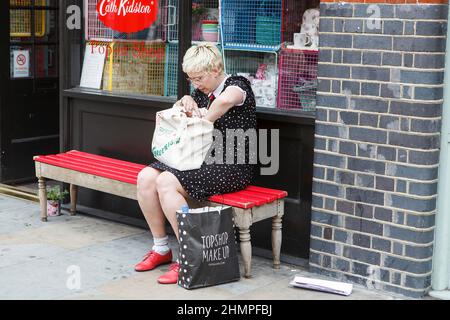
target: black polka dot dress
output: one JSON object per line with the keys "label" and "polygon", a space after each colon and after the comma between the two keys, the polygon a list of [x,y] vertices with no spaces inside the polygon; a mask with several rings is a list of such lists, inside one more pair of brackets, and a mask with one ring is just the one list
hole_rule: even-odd
{"label": "black polka dot dress", "polygon": [[[256,105],[254,96],[250,83],[246,78],[239,76],[231,76],[225,80],[224,90],[229,86],[237,86],[246,92],[246,98],[243,105],[233,107],[224,115],[214,122],[214,128],[220,130],[224,138],[223,147],[223,164],[207,164],[204,162],[200,168],[195,170],[181,171],[172,168],[158,161],[151,164],[150,166],[161,171],[168,171],[175,175],[189,196],[198,200],[205,200],[213,195],[234,192],[244,189],[252,182],[256,165],[251,163],[248,159],[256,157],[256,148],[249,148],[249,141],[245,138],[245,155],[246,159],[244,164],[237,164],[237,158],[238,150],[243,152],[242,145],[239,144],[239,138],[234,145],[234,164],[226,164],[226,158],[225,154],[232,150],[226,150],[226,142],[227,130],[233,130],[242,129],[245,133],[250,129],[257,130],[256,109]],[[192,94],[193,99],[197,102],[199,108],[204,108],[208,107],[209,99],[207,95],[196,89]],[[214,156],[213,144],[210,150],[212,155]]]}

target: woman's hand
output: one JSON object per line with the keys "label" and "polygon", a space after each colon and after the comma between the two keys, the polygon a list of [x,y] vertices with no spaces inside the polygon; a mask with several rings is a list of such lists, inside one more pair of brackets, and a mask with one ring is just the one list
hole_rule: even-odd
{"label": "woman's hand", "polygon": [[201,113],[200,112],[197,104],[194,99],[190,96],[189,95],[185,95],[177,104],[182,107],[187,116],[190,117],[194,116],[201,117]]}

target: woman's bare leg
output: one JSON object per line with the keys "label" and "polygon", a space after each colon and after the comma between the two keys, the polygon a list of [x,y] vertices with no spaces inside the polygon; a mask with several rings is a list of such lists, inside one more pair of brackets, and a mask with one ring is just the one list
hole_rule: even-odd
{"label": "woman's bare leg", "polygon": [[179,238],[178,231],[178,225],[176,215],[176,211],[181,209],[183,205],[187,204],[186,199],[188,196],[178,180],[172,173],[168,172],[162,172],[157,178],[156,183],[156,187],[162,209],[166,217],[170,223],[178,239]]}
{"label": "woman's bare leg", "polygon": [[161,207],[156,186],[158,177],[161,175],[161,171],[150,167],[146,167],[138,174],[137,183],[137,196],[139,205],[150,228],[150,230],[154,238],[162,238],[166,236],[165,225],[165,216]]}

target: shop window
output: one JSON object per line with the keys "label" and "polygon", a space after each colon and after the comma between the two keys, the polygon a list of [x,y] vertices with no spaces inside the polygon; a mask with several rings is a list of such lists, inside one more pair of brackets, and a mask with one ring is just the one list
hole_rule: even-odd
{"label": "shop window", "polygon": [[[258,107],[310,111],[315,111],[315,98],[317,87],[317,64],[318,10],[315,10],[317,17],[304,16],[308,9],[317,8],[320,0],[192,0],[192,43],[206,41],[215,43],[223,53],[225,66],[227,74],[237,74],[246,77],[251,81],[256,98]],[[118,32],[105,25],[99,17],[97,10],[97,0],[85,0],[86,19],[85,36],[86,44],[100,42],[107,45],[108,51],[103,70],[101,89],[116,92],[176,97],[180,76],[178,72],[179,37],[183,34],[178,26],[179,0],[158,0],[158,15],[152,26],[137,32]],[[298,36],[299,32],[308,33],[308,36]],[[310,35],[315,33],[316,39],[312,40]],[[315,18],[313,22],[307,20]]]}
{"label": "shop window", "polygon": [[[199,41],[219,42],[219,0],[192,0],[192,41],[195,43]],[[168,20],[167,24],[168,28],[168,36],[167,40],[170,42],[176,42],[179,38],[177,19],[177,11],[179,0],[167,0],[167,14]]]}
{"label": "shop window", "polygon": [[[308,111],[314,111],[315,107],[317,84],[318,29],[319,17],[317,8],[320,1],[314,0],[309,1],[293,0],[222,0],[221,12],[222,30],[225,65],[228,73],[234,73],[247,77],[252,84],[258,107],[262,107]],[[299,37],[298,33],[306,33],[307,35]],[[297,38],[294,44],[294,36]]]}
{"label": "shop window", "polygon": [[58,63],[57,59],[58,47],[58,37],[57,26],[58,22],[57,11],[57,0],[9,0],[10,6],[10,73],[11,79],[36,78],[58,78]]}
{"label": "shop window", "polygon": [[165,93],[164,91],[165,96],[177,97],[177,93],[178,87],[177,88],[178,80],[178,43],[168,43],[166,49],[166,56],[165,75],[164,79],[165,87]]}
{"label": "shop window", "polygon": [[[131,32],[115,30],[109,25],[105,25],[105,20],[99,19],[98,6],[101,1],[93,0],[84,0],[85,16],[85,37],[87,49],[86,54],[107,53],[104,57],[104,66],[102,72],[100,87],[96,88],[114,92],[164,96],[166,91],[165,80],[167,70],[166,65],[166,39],[169,9],[167,4],[169,0],[151,2],[158,4],[151,9],[157,13],[155,20],[150,23],[148,27]],[[107,6],[115,1],[104,1],[103,13],[110,11]],[[106,18],[108,22],[114,23],[114,16]]]}
{"label": "shop window", "polygon": [[276,52],[261,52],[225,50],[224,59],[225,57],[225,68],[227,73],[243,76],[249,79],[252,84],[252,88],[255,95],[257,107],[261,107],[276,108],[276,96],[278,79],[277,62],[278,56]]}
{"label": "shop window", "polygon": [[[85,29],[85,40],[105,41],[110,42],[124,40],[137,41],[166,40],[167,10],[167,0],[156,1],[158,5],[157,8],[157,12],[158,12],[156,21],[147,28],[134,32],[124,32],[116,31],[105,25],[103,21],[98,17],[97,6],[101,0],[85,0],[85,15],[87,18],[85,21],[86,24]],[[105,4],[114,3],[105,1]]]}
{"label": "shop window", "polygon": [[282,7],[282,0],[262,0],[258,1],[246,0],[224,0],[222,13],[224,45],[225,49],[239,49],[262,50],[276,51],[282,41],[281,37]]}
{"label": "shop window", "polygon": [[302,50],[288,49],[284,47],[280,51],[279,72],[279,89],[277,105],[279,109],[298,109],[306,111],[314,111],[316,104],[317,78],[318,52],[315,50]]}
{"label": "shop window", "polygon": [[103,89],[117,92],[121,92],[152,95],[164,95],[165,56],[166,52],[165,44],[161,42],[139,41],[131,42],[115,42],[110,47],[110,52],[107,56],[103,74]]}

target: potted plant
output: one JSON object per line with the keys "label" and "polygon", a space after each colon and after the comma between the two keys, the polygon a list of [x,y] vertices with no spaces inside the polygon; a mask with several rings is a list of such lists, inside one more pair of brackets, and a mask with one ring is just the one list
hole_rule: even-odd
{"label": "potted plant", "polygon": [[201,30],[202,32],[201,25],[201,20],[202,20],[205,13],[206,13],[206,9],[201,3],[193,2],[192,5],[192,16],[193,36],[193,40],[197,41],[200,40],[201,36]]}
{"label": "potted plant", "polygon": [[55,186],[56,187],[50,188],[47,192],[47,215],[50,216],[57,216],[61,215],[61,203],[64,198],[68,195],[68,191],[67,190],[61,191],[59,187]]}

